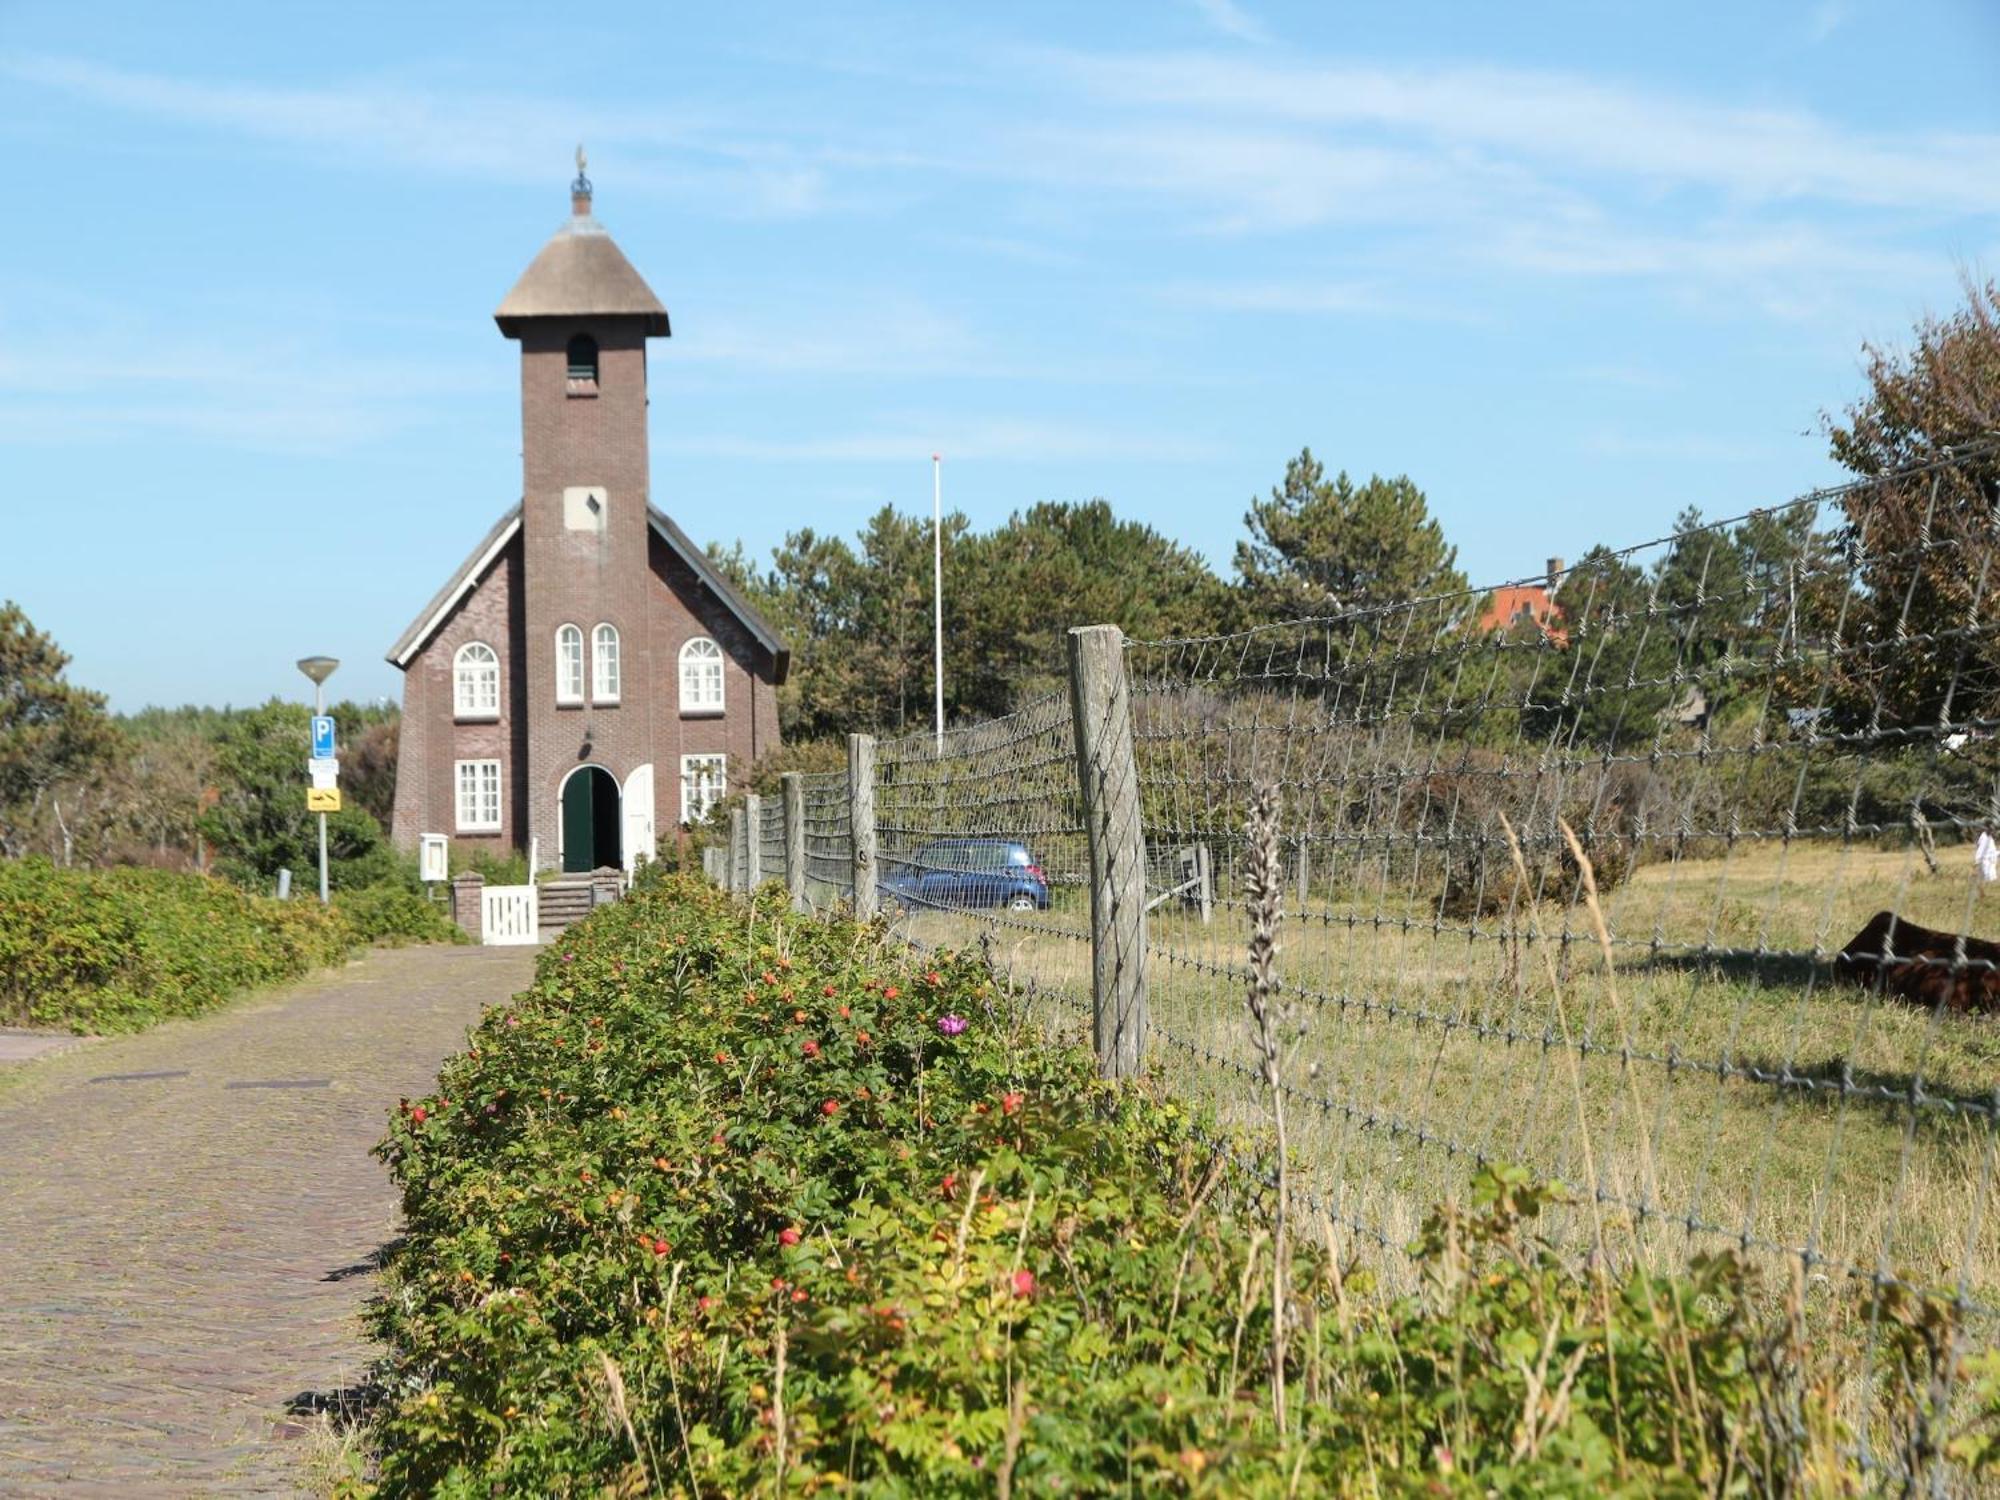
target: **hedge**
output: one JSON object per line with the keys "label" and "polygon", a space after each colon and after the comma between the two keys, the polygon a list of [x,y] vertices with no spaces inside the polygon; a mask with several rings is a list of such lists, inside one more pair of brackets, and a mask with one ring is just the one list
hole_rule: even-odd
{"label": "hedge", "polygon": [[359,892],[329,910],[310,900],[277,901],[204,876],[142,868],[58,869],[42,858],[0,863],[0,1024],[62,1026],[89,1031],[131,1031],[171,1017],[197,1014],[244,990],[285,981],[343,959],[357,944],[382,939],[444,940],[455,933],[432,913],[413,911],[414,894]]}
{"label": "hedge", "polygon": [[[390,1496],[866,1494],[870,1496],[1761,1493],[1860,1486],[1824,1361],[1742,1261],[1713,1255],[1678,1276],[1570,1265],[1533,1233],[1536,1216],[1560,1191],[1504,1169],[1486,1174],[1472,1203],[1438,1210],[1413,1248],[1425,1275],[1419,1293],[1388,1296],[1317,1223],[1297,1238],[1289,1279],[1288,1403],[1281,1431],[1271,1388],[1268,1241],[1256,1177],[1222,1170],[1212,1131],[1164,1097],[1097,1081],[1089,1054],[1028,1031],[982,963],[886,947],[879,930],[794,916],[774,890],[750,909],[681,876],[597,912],[541,957],[534,987],[485,1016],[428,1097],[402,1101],[380,1150],[403,1189],[408,1234],[392,1252],[373,1320],[390,1350],[355,1492]],[[1959,1461],[1979,1462],[1995,1410],[1992,1380],[1958,1390]],[[1916,1413],[1881,1439],[1942,1448],[1934,1413]],[[1923,1387],[1910,1353],[1903,1388]]]}

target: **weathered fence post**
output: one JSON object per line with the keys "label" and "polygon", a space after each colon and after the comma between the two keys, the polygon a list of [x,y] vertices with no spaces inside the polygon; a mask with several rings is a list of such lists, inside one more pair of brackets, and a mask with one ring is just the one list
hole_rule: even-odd
{"label": "weathered fence post", "polygon": [[744,811],[739,807],[730,811],[726,888],[734,894],[745,889],[743,882],[746,870],[742,852],[744,847]]}
{"label": "weathered fence post", "polygon": [[1089,847],[1093,980],[1093,1032],[1100,1073],[1109,1077],[1133,1077],[1142,1065],[1146,1023],[1145,928],[1145,856],[1129,697],[1119,627],[1107,625],[1073,628],[1068,633],[1070,685],[1077,766]]}
{"label": "weathered fence post", "polygon": [[783,773],[781,778],[784,840],[785,879],[794,911],[806,912],[809,908],[806,892],[806,857],[803,773]]}
{"label": "weathered fence post", "polygon": [[743,815],[745,832],[744,873],[743,891],[753,894],[760,886],[764,878],[762,867],[762,799],[758,794],[748,793],[744,798]]}
{"label": "weathered fence post", "polygon": [[866,921],[873,918],[877,911],[876,846],[874,811],[875,740],[871,735],[850,734],[848,740],[848,785],[850,836],[852,855],[852,909],[857,920]]}

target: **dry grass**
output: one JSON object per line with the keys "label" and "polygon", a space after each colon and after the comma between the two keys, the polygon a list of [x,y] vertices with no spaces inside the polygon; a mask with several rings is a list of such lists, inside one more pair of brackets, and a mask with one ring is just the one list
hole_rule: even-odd
{"label": "dry grass", "polygon": [[[1391,889],[1314,891],[1289,922],[1278,972],[1299,1001],[1292,1139],[1304,1185],[1395,1273],[1401,1247],[1433,1204],[1458,1192],[1482,1158],[1520,1162],[1602,1198],[1629,1240],[1660,1260],[1732,1244],[1760,1249],[1784,1276],[1804,1252],[1817,1286],[1882,1270],[2000,1305],[2000,1230],[1989,1212],[2000,1019],[1937,1017],[1830,982],[1809,955],[1829,958],[1873,912],[1886,908],[1943,930],[2000,935],[2000,891],[1976,888],[1964,850],[1944,849],[1945,875],[1931,876],[1914,852],[1748,844],[1728,856],[1647,867],[1604,902],[1611,967],[1585,908],[1553,904],[1481,921],[1473,934],[1435,923],[1430,900]],[[1247,930],[1239,906],[1222,899],[1210,924],[1175,906],[1150,917],[1152,1056],[1172,1088],[1250,1129],[1262,1125],[1240,997]],[[1019,977],[1088,1002],[1087,914],[1062,900],[1054,912],[1022,919],[936,912],[908,919],[912,933],[950,947],[988,936],[998,959]],[[1558,1231],[1583,1244],[1587,1222],[1580,1212]]]}

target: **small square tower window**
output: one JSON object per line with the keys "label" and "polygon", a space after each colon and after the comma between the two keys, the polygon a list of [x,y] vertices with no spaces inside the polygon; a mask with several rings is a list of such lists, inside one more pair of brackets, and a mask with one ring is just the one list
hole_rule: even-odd
{"label": "small square tower window", "polygon": [[564,529],[574,532],[605,532],[609,496],[603,487],[591,486],[573,486],[565,488],[563,495]]}

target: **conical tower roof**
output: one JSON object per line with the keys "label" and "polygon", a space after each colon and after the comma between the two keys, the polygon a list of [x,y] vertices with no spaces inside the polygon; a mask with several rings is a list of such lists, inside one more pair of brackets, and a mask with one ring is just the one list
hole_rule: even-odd
{"label": "conical tower roof", "polygon": [[579,174],[572,186],[572,215],[536,256],[498,307],[495,318],[504,336],[517,337],[527,319],[633,316],[645,318],[645,332],[651,337],[671,334],[667,310],[591,212],[593,188],[583,170],[583,153],[578,149]]}

